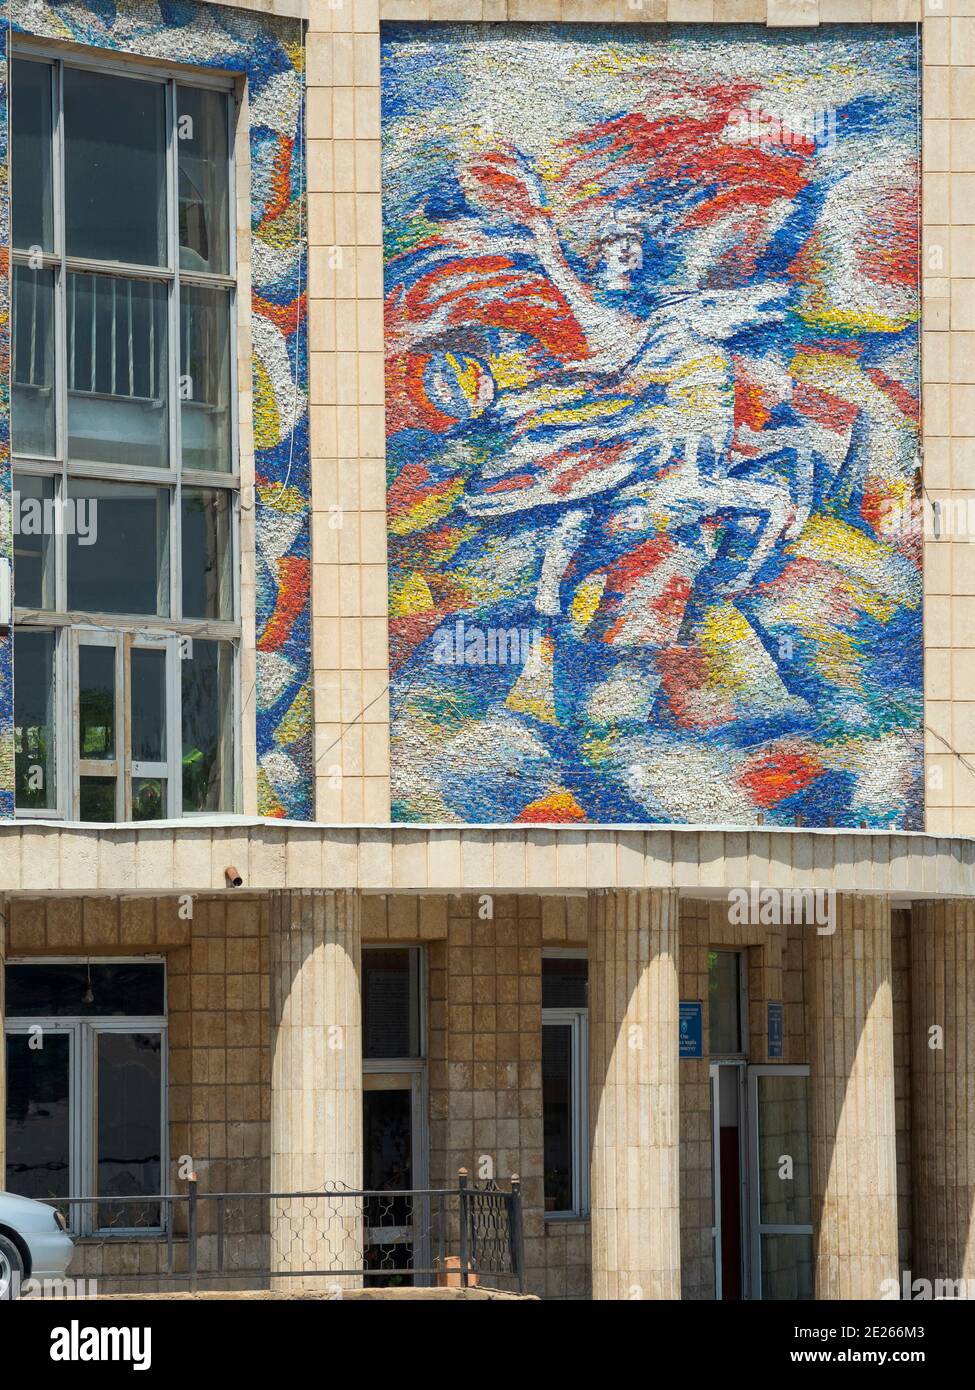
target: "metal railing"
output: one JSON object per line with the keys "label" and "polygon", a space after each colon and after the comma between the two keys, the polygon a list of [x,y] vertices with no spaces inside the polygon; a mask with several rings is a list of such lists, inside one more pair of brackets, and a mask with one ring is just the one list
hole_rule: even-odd
{"label": "metal railing", "polygon": [[276,1280],[313,1281],[316,1287],[364,1285],[462,1286],[499,1281],[524,1293],[524,1257],[521,1185],[516,1174],[505,1190],[492,1181],[473,1184],[462,1168],[455,1188],[371,1190],[335,1186],[312,1192],[200,1193],[195,1176],[185,1181],[184,1191],[162,1194],[69,1199],[50,1203],[64,1211],[77,1243],[72,1270],[105,1282],[187,1288],[273,1287]]}

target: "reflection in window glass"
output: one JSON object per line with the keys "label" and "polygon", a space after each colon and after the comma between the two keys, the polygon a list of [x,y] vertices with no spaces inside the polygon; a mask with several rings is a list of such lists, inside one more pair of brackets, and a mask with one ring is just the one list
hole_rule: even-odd
{"label": "reflection in window glass", "polygon": [[230,471],[232,464],[231,429],[230,298],[227,291],[186,284],[180,288],[180,399],[183,467],[215,471]]}
{"label": "reflection in window glass", "polygon": [[162,1015],[165,1010],[165,967],[162,962],[136,961],[103,963],[92,960],[36,963],[8,962],[5,969],[6,989],[6,1010],[8,1018],[57,1017],[105,1017]]}
{"label": "reflection in window glass", "polygon": [[182,804],[184,812],[214,812],[231,810],[233,805],[233,776],[230,733],[233,707],[231,674],[232,668],[232,647],[227,643],[195,639],[181,660],[182,731]]}
{"label": "reflection in window glass", "polygon": [[52,175],[52,68],[49,64],[14,58],[11,62],[11,104],[10,127],[11,175],[11,206],[13,245],[22,250],[38,247],[45,251],[53,251]]}
{"label": "reflection in window glass", "polygon": [[16,677],[14,695],[15,801],[17,808],[28,810],[50,810],[56,808],[56,753],[54,707],[54,670],[55,634],[21,627],[15,631],[14,658]]}
{"label": "reflection in window glass", "polygon": [[70,1152],[70,1037],[48,1029],[44,1037],[44,1047],[38,1047],[30,1034],[7,1034],[6,1161],[5,1187],[7,1191],[31,1198],[59,1198],[71,1195]]}
{"label": "reflection in window glass", "polygon": [[550,1212],[573,1211],[572,1132],[572,1027],[568,1024],[544,1024],[542,1034],[543,1128],[544,1132],[544,1190],[545,1210]]}
{"label": "reflection in window glass", "polygon": [[54,527],[55,479],[25,474],[14,474],[13,501],[14,584],[16,605],[23,608],[48,609],[55,607],[54,563],[55,559]]}
{"label": "reflection in window glass", "polygon": [[814,1296],[813,1237],[809,1234],[765,1234],[761,1236],[762,1296],[763,1300],[798,1301],[812,1300]]}
{"label": "reflection in window glass", "polygon": [[132,782],[132,821],[160,820],[167,817],[167,783],[165,779],[157,778],[135,778]]}
{"label": "reflection in window glass", "polygon": [[[758,1093],[760,1221],[767,1225],[811,1225],[810,1168],[807,1105],[807,1078],[802,1075],[758,1075]],[[780,1175],[781,1157],[784,1153],[792,1157],[792,1177],[784,1178]]]}
{"label": "reflection in window glass", "polygon": [[131,753],[133,760],[140,762],[163,762],[166,757],[166,651],[133,647],[130,653],[131,709]]}
{"label": "reflection in window glass", "polygon": [[74,506],[75,529],[66,536],[67,554],[68,608],[93,613],[121,613],[169,616],[169,491],[148,485],[80,480],[70,480],[67,493]]}
{"label": "reflection in window glass", "polygon": [[116,778],[96,777],[80,777],[79,794],[79,817],[82,822],[111,823],[116,822]]}
{"label": "reflection in window glass", "polygon": [[115,650],[112,646],[82,645],[79,650],[78,664],[79,670],[79,754],[81,758],[97,760],[114,759],[116,750],[115,737],[116,703]]}
{"label": "reflection in window glass", "polygon": [[179,252],[181,269],[227,273],[229,264],[228,172],[229,144],[226,95],[216,91],[178,86],[177,91],[177,146],[179,173]]}
{"label": "reflection in window glass", "polygon": [[231,523],[230,494],[223,490],[207,490],[184,487],[182,491],[182,601],[184,618],[230,619],[233,615],[231,584]]}
{"label": "reflection in window glass", "polygon": [[163,84],[65,66],[64,75],[65,238],[67,255],[132,264],[165,265],[166,258],[165,90]]}
{"label": "reflection in window glass", "polygon": [[52,458],[56,453],[56,418],[54,352],[54,272],[50,270],[33,270],[26,266],[14,265],[12,285],[13,341],[11,412],[12,447],[15,454]]}
{"label": "reflection in window glass", "polygon": [[[97,1041],[96,1191],[98,1196],[125,1197],[160,1193],[162,1140],[161,1123],[162,1078],[162,1038],[160,1032],[98,1032]],[[158,1204],[148,1213],[144,1203],[134,1201],[130,1204],[112,1204],[101,1208],[98,1225],[124,1228],[159,1225]]]}
{"label": "reflection in window glass", "polygon": [[735,951],[719,950],[708,952],[709,986],[709,1034],[711,1055],[734,1055],[742,1052],[741,1017],[741,954]]}
{"label": "reflection in window glass", "polygon": [[70,274],[67,279],[68,413],[68,460],[137,466],[169,468],[166,287],[161,284],[102,275]]}

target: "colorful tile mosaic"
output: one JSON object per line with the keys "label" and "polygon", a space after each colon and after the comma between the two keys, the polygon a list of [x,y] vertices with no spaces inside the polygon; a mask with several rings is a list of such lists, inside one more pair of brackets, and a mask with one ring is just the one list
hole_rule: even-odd
{"label": "colorful tile mosaic", "polygon": [[[304,232],[303,101],[303,41],[300,21],[205,4],[121,0],[111,3],[40,3],[36,0],[11,0],[10,17],[14,32],[117,53],[244,74],[247,82],[252,191],[251,210],[252,334],[255,459],[258,811],[262,816],[313,818],[310,580],[310,487],[308,438],[306,303],[307,270]],[[0,419],[0,554],[10,556],[9,399],[8,395],[9,313],[6,298],[0,304],[0,353],[3,369]],[[12,814],[11,640],[4,634],[0,646],[0,814]],[[0,195],[0,243],[9,246],[6,177],[7,102],[5,92],[0,107],[0,139],[3,143]]]}
{"label": "colorful tile mosaic", "polygon": [[872,25],[772,32],[755,26],[386,26],[382,76],[394,819],[426,822],[701,823],[918,827],[922,824],[921,540],[918,507],[918,52],[914,28]]}

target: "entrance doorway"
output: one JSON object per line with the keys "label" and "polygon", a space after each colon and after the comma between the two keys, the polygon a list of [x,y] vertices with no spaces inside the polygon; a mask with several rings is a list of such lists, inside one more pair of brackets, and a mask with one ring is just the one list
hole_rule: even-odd
{"label": "entrance doorway", "polygon": [[748,1153],[745,1113],[746,1108],[745,1063],[737,1061],[711,1063],[713,1225],[715,1280],[715,1297],[720,1300],[737,1301],[747,1296],[749,1245],[747,1230],[749,1212],[747,1185]]}
{"label": "entrance doorway", "polygon": [[711,1062],[713,1226],[715,1297],[722,1300],[761,1299],[803,1300],[813,1297],[813,1242],[808,1135],[808,1067],[777,1064],[748,1065],[742,1060]]}
{"label": "entrance doorway", "polygon": [[427,1282],[413,1274],[414,1268],[429,1269],[429,1212],[417,1208],[428,1206],[428,1199],[401,1195],[428,1188],[422,1073],[415,1072],[365,1073],[363,1077],[363,1183],[366,1191],[390,1195],[371,1197],[365,1204],[364,1262],[366,1271],[375,1272],[367,1281],[373,1285],[411,1285]]}

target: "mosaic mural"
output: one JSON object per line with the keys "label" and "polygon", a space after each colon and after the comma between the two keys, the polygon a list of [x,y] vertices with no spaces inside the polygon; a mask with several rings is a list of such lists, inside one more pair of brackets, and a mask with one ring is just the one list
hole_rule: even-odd
{"label": "mosaic mural", "polygon": [[[250,124],[252,317],[255,466],[258,810],[262,816],[313,818],[313,736],[310,637],[310,524],[305,306],[307,275],[304,239],[303,98],[303,42],[298,21],[196,3],[153,3],[149,0],[45,4],[32,0],[10,0],[12,30],[47,39],[69,41],[97,49],[246,74]],[[9,449],[9,307],[5,297],[0,304],[0,353],[3,368],[0,425],[0,554],[11,555]],[[5,633],[0,639],[0,814],[12,814],[11,642]],[[7,105],[5,91],[0,108],[0,245],[9,246],[6,174]]]}
{"label": "mosaic mural", "polygon": [[382,82],[394,819],[415,821],[783,824],[919,827],[922,822],[921,541],[918,514],[918,56],[913,28],[878,25],[770,32],[755,26],[391,26],[384,28]]}

